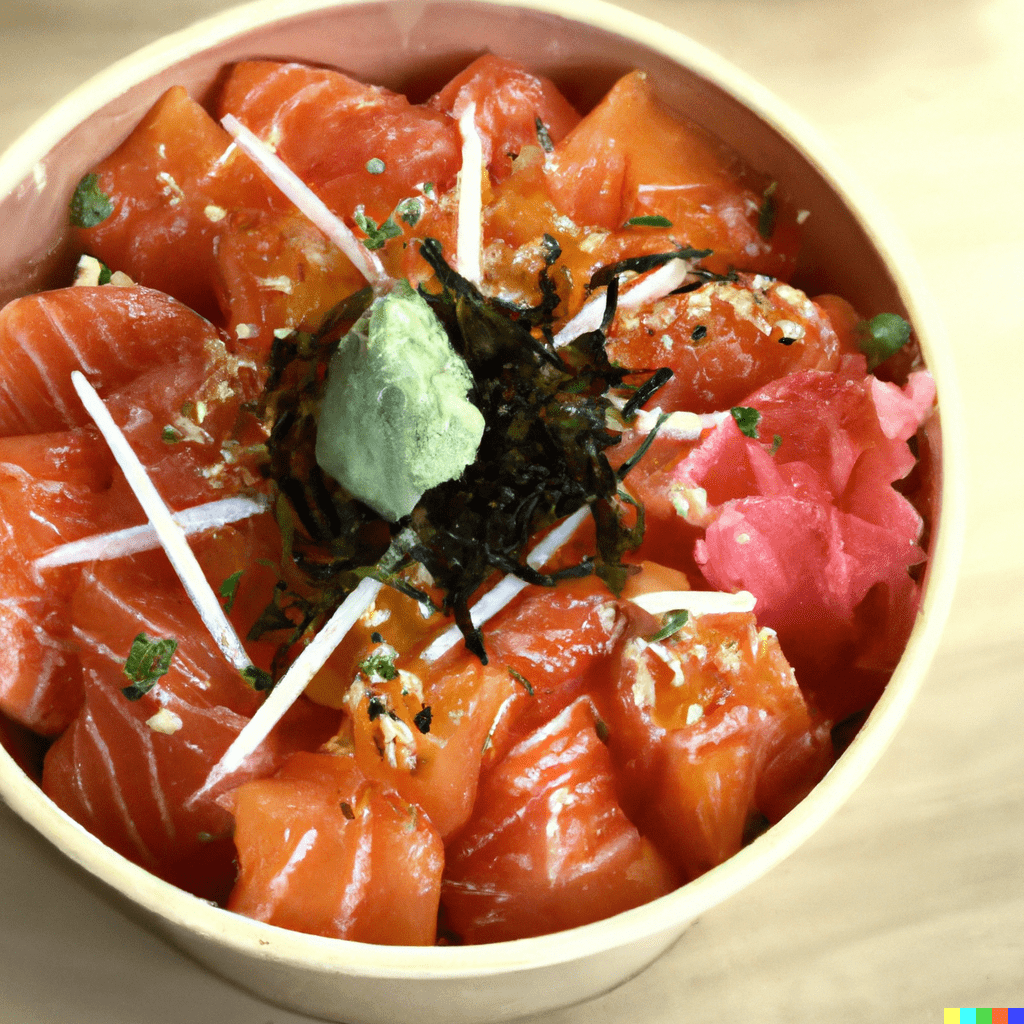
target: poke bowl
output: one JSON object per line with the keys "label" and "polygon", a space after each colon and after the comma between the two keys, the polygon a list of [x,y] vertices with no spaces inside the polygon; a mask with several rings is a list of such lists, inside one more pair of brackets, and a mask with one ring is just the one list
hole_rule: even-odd
{"label": "poke bowl", "polygon": [[[699,917],[771,869],[828,819],[882,754],[924,677],[951,600],[962,528],[964,479],[949,351],[909,254],[819,138],[758,85],[686,38],[609,4],[382,1],[246,5],[160,41],[92,79],[41,119],[0,159],[0,300],[44,302],[48,336],[24,302],[1,313],[4,595],[41,609],[26,631],[53,641],[40,653],[9,615],[10,665],[4,672],[0,792],[7,803],[135,916],[213,971],[281,1006],[336,1021],[499,1021],[569,1005],[620,984],[658,957]],[[433,542],[479,464],[478,488],[523,456],[502,441],[572,421],[558,443],[586,472],[527,499],[517,544],[500,550],[494,521],[470,517],[455,562],[477,566],[476,587],[450,585],[453,562]],[[392,401],[407,417],[427,378],[380,369],[388,384],[360,386],[336,403],[341,467],[310,443],[309,414],[324,437],[333,380],[357,380],[367,353],[417,315],[440,325],[447,420],[441,442],[381,433],[377,411]],[[182,509],[249,501],[242,519],[200,520],[191,547],[243,649],[210,638],[178,579]],[[354,594],[374,589],[266,731],[232,760],[233,741],[275,700]],[[298,908],[278,899],[321,855],[318,836],[399,821],[308,874]],[[316,536],[324,507],[351,518],[368,561]],[[111,305],[131,326],[134,355],[76,325],[104,323]],[[734,362],[722,391],[704,354],[731,323]],[[514,594],[476,634],[467,623],[480,589]],[[134,777],[156,780],[144,810],[135,784],[109,784],[134,737]],[[679,764],[737,796],[725,811],[679,771]],[[571,746],[584,752],[556,778],[536,759]],[[210,742],[195,740],[187,687],[199,688]],[[460,749],[474,766],[470,782],[435,769]],[[188,741],[191,761],[169,781],[165,750]],[[412,837],[385,869],[371,860],[399,831]],[[475,440],[454,471],[435,471],[465,432]],[[817,430],[831,453],[826,468],[802,447]],[[365,490],[366,468],[380,459],[384,490]],[[773,354],[762,377],[744,336]],[[299,171],[300,190],[283,200],[284,166]],[[676,736],[673,757],[647,744],[651,734]],[[556,880],[558,863],[597,864]],[[508,823],[533,822],[522,847]],[[510,80],[515,101],[487,105]],[[53,532],[20,525],[25,508]],[[394,142],[415,121],[412,149]],[[513,802],[523,777],[536,789]]]}

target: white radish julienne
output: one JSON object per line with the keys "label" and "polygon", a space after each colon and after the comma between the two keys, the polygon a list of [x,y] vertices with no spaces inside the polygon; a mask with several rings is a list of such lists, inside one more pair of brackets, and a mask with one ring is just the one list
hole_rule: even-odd
{"label": "white radish julienne", "polygon": [[474,284],[479,284],[482,278],[482,179],[483,167],[482,142],[475,124],[475,103],[469,102],[463,111],[458,121],[462,142],[462,164],[459,176],[456,264],[456,271]]}
{"label": "white radish julienne", "polygon": [[[635,309],[664,297],[682,285],[690,271],[690,263],[682,259],[675,259],[642,277],[637,283],[620,295],[617,304],[618,309]],[[591,299],[556,333],[553,340],[556,348],[564,346],[584,334],[596,330],[601,326],[607,306],[607,292],[602,292]]]}
{"label": "white radish julienne", "polygon": [[[497,585],[480,599],[471,609],[471,619],[474,627],[478,628],[501,610],[529,584],[514,575],[506,575]],[[539,569],[570,539],[589,513],[589,508],[585,506],[564,520],[530,551],[526,560],[532,568]],[[422,656],[426,662],[432,663],[452,648],[461,639],[461,633],[457,625],[453,625],[439,636],[427,647]]]}
{"label": "white radish julienne", "polygon": [[310,643],[299,655],[252,718],[240,732],[208,777],[206,784],[208,788],[237,768],[263,741],[275,725],[302,693],[306,687],[361,616],[372,603],[382,587],[382,583],[367,577],[352,591]]}
{"label": "white radish julienne", "polygon": [[754,595],[746,591],[741,591],[734,593],[710,591],[662,591],[640,595],[631,599],[634,604],[653,615],[658,615],[676,611],[686,611],[693,615],[739,613],[752,611],[757,603]]}
{"label": "white radish julienne", "polygon": [[84,375],[76,370],[71,375],[73,384],[86,409],[103,436],[149,520],[193,604],[213,638],[229,662],[241,672],[254,668],[251,661],[189,545],[184,531],[175,519],[154,486],[145,469],[95,390]]}
{"label": "white radish julienne", "polygon": [[276,186],[294,203],[296,207],[338,247],[375,289],[387,289],[393,282],[375,253],[367,249],[346,224],[332,212],[304,182],[254,134],[229,113],[221,122],[237,144],[267,175]]}
{"label": "white radish julienne", "polygon": [[[38,569],[75,564],[83,562],[116,559],[160,547],[160,538],[152,525],[142,525],[85,538],[59,546],[34,560],[34,566]],[[263,512],[268,507],[266,499],[234,496],[172,513],[172,518],[188,536],[242,520]]]}

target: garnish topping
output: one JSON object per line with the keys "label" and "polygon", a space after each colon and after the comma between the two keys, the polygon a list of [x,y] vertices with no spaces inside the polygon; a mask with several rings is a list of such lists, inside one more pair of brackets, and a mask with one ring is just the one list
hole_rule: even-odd
{"label": "garnish topping", "polygon": [[115,211],[112,199],[99,188],[97,173],[89,173],[82,178],[75,190],[70,202],[70,222],[76,228],[93,228],[105,220]]}
{"label": "garnish topping", "polygon": [[506,666],[511,677],[516,681],[521,684],[530,696],[534,696],[535,691],[529,680],[516,670],[510,666]]}
{"label": "garnish topping", "polygon": [[868,369],[872,370],[898,351],[908,342],[911,332],[910,324],[896,313],[880,313],[868,321],[861,322],[858,326],[858,347],[868,358]]}
{"label": "garnish topping", "polygon": [[687,611],[690,615],[721,614],[752,611],[757,603],[754,595],[747,591],[739,591],[735,593],[712,591],[664,591],[640,595],[631,599],[634,604],[653,615],[662,615],[670,612]]}
{"label": "garnish topping", "polygon": [[777,217],[777,207],[776,194],[778,186],[778,181],[772,181],[764,190],[758,218],[758,231],[761,237],[766,241],[770,239],[774,233]]}
{"label": "garnish topping", "polygon": [[229,614],[232,610],[237,594],[239,583],[244,571],[240,569],[233,573],[225,579],[218,590],[218,594],[224,602],[224,611]]}
{"label": "garnish topping", "polygon": [[315,452],[317,465],[386,520],[394,523],[411,512],[426,490],[458,476],[475,457],[484,431],[484,417],[467,396],[474,382],[465,361],[453,349],[446,332],[425,300],[405,282],[399,282],[392,291],[378,300],[342,339],[330,363],[317,431]]}
{"label": "garnish topping", "polygon": [[383,160],[375,157],[367,161],[365,165],[365,168],[368,173],[372,175],[379,175],[385,172],[385,164]]}
{"label": "garnish topping", "polygon": [[423,707],[414,717],[413,721],[418,730],[422,734],[429,734],[433,714],[429,705]]}
{"label": "garnish topping", "polygon": [[758,425],[760,421],[761,415],[757,408],[737,406],[732,408],[730,412],[740,431],[744,436],[753,439],[758,439]]}
{"label": "garnish topping", "polygon": [[[34,566],[39,569],[96,560],[108,560],[154,549],[160,546],[158,534],[152,525],[144,525],[89,537],[62,545],[35,559]],[[268,505],[262,497],[251,498],[238,495],[175,512],[172,517],[186,534],[198,533],[245,519],[265,511]]]}
{"label": "garnish topping", "polygon": [[650,642],[660,642],[665,640],[672,636],[682,628],[687,622],[689,618],[689,612],[683,609],[667,615],[661,628],[651,636],[646,638]]}
{"label": "garnish topping", "polygon": [[139,699],[151,690],[159,678],[167,673],[179,642],[171,638],[159,639],[150,639],[144,632],[140,632],[134,639],[123,669],[131,684],[121,690],[127,699],[134,701]]}
{"label": "garnish topping", "polygon": [[398,672],[395,666],[395,659],[398,653],[389,647],[377,651],[358,664],[358,669],[374,682],[391,680],[397,677]]}
{"label": "garnish topping", "polygon": [[624,227],[645,227],[670,228],[674,225],[668,218],[658,215],[641,215],[630,218],[625,222]]}
{"label": "garnish topping", "polygon": [[362,245],[368,250],[375,251],[381,248],[392,238],[401,236],[402,230],[389,215],[380,225],[372,218],[365,214],[364,208],[360,206],[353,212],[353,220],[366,237],[362,241]]}
{"label": "garnish topping", "polygon": [[483,167],[482,142],[475,124],[475,103],[469,102],[458,119],[458,124],[462,139],[462,164],[458,180],[458,210],[456,256],[456,267],[459,274],[470,282],[479,283],[482,275],[481,255],[482,249],[482,181]]}
{"label": "garnish topping", "polygon": [[537,137],[542,150],[546,153],[550,153],[554,151],[554,145],[547,127],[539,116],[535,116],[535,122]]}

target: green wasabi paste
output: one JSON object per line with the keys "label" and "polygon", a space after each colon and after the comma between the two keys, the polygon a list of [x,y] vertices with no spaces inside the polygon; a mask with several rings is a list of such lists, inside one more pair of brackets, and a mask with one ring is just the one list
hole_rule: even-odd
{"label": "green wasabi paste", "polygon": [[446,333],[426,301],[403,280],[390,293],[377,300],[341,341],[329,367],[327,386],[318,425],[315,459],[324,471],[385,519],[394,522],[410,513],[425,491],[445,481],[457,478],[476,456],[484,429],[483,413],[466,398],[473,382],[468,366],[452,348]]}

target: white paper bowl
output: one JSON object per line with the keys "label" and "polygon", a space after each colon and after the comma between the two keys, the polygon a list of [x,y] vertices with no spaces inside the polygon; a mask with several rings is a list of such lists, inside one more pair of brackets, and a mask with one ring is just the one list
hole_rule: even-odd
{"label": "white paper bowl", "polygon": [[481,1024],[544,1011],[601,993],[635,974],[671,945],[693,920],[759,877],[817,829],[852,792],[889,743],[928,667],[950,606],[963,530],[965,477],[951,355],[910,254],[815,133],[752,80],[688,39],[649,20],[595,0],[528,0],[519,4],[449,0],[287,0],[265,0],[231,11],[168,37],[110,68],[68,96],[12,145],[0,161],[0,301],[42,286],[62,263],[68,197],[81,176],[120,142],[166,87],[183,83],[200,100],[223,64],[250,56],[290,58],[334,65],[358,78],[401,90],[425,74],[438,84],[485,49],[515,59],[569,87],[574,100],[595,102],[622,72],[643,67],[666,102],[716,133],[759,169],[769,173],[801,207],[813,211],[804,234],[807,290],[841,293],[866,315],[883,310],[898,311],[911,321],[937,385],[944,424],[940,513],[933,534],[922,611],[903,659],[869,720],[826,778],[785,819],[732,859],[669,896],[614,918],[555,935],[478,947],[392,948],[332,940],[285,931],[220,910],[159,880],[103,846],[53,805],[0,749],[0,795],[62,852],[106,884],[120,904],[219,974],[283,1006],[332,1020],[397,1024]]}

